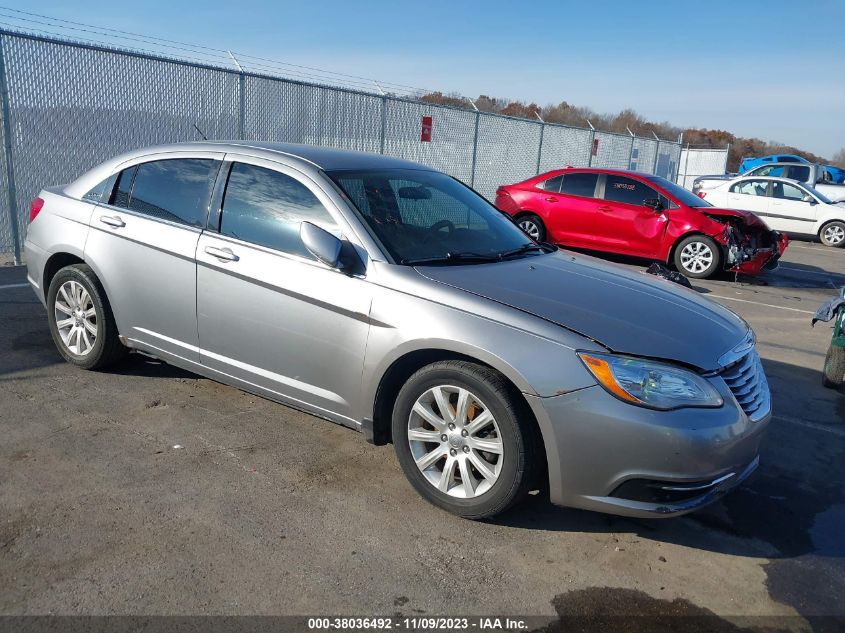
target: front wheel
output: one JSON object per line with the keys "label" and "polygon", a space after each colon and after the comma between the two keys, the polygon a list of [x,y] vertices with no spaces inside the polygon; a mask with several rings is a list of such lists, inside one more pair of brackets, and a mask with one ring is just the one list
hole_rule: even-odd
{"label": "front wheel", "polygon": [[51,281],[47,295],[48,319],[52,337],[60,353],[68,362],[85,369],[99,369],[111,364],[123,356],[128,351],[119,341],[117,329],[106,295],[99,280],[90,267],[84,264],[73,264],[58,271]]}
{"label": "front wheel", "polygon": [[841,248],[841,247],[845,246],[845,223],[838,221],[834,221],[826,224],[822,227],[819,233],[820,240],[824,246]]}
{"label": "front wheel", "polygon": [[489,368],[464,361],[440,361],[424,367],[412,375],[400,391],[394,406],[392,427],[395,450],[402,469],[416,491],[433,504],[465,518],[478,519],[490,517],[502,512],[520,500],[528,492],[536,462],[534,427],[524,404],[520,403],[517,395],[501,375]]}
{"label": "front wheel", "polygon": [[719,247],[711,238],[700,235],[694,235],[683,239],[675,249],[674,263],[678,271],[689,277],[696,278],[708,278],[717,272],[721,264],[721,251]]}

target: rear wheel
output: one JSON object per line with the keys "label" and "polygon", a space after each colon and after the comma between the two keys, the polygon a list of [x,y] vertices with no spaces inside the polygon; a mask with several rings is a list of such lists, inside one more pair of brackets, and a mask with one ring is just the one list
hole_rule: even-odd
{"label": "rear wheel", "polygon": [[717,244],[710,238],[702,235],[694,235],[683,239],[676,247],[674,255],[674,263],[677,269],[686,276],[697,278],[706,278],[711,276],[719,270],[721,263],[721,251]]}
{"label": "rear wheel", "polygon": [[517,221],[518,226],[530,237],[536,241],[541,242],[545,241],[546,237],[546,231],[543,222],[537,215],[531,213],[527,213],[522,215],[518,216]]}
{"label": "rear wheel", "polygon": [[823,372],[822,381],[825,387],[837,389],[842,385],[845,378],[845,348],[835,345],[831,343],[826,356]]}
{"label": "rear wheel", "polygon": [[51,281],[47,295],[48,318],[51,334],[60,353],[68,362],[86,369],[99,369],[111,364],[126,354],[127,350],[119,341],[117,329],[106,295],[99,280],[90,267],[84,264],[73,264],[58,271]]}
{"label": "rear wheel", "polygon": [[841,248],[841,247],[845,246],[845,223],[838,221],[834,221],[826,224],[822,227],[819,233],[819,237],[821,241],[825,246]]}
{"label": "rear wheel", "polygon": [[528,492],[535,466],[535,436],[533,422],[511,387],[501,375],[489,368],[464,361],[441,361],[422,368],[413,375],[401,389],[394,406],[392,428],[396,454],[405,474],[418,493],[433,504],[465,518],[480,519],[498,514],[517,502]]}

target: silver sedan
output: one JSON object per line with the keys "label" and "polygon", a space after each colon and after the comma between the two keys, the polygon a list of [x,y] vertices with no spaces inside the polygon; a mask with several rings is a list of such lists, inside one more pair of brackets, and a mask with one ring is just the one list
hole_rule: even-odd
{"label": "silver sedan", "polygon": [[468,518],[489,517],[505,510],[532,489],[547,487],[553,503],[634,516],[671,516],[703,506],[737,485],[757,467],[759,442],[771,415],[768,386],[747,324],[731,312],[683,287],[534,241],[479,195],[449,176],[414,163],[383,156],[298,145],[237,142],[203,142],[142,149],[105,162],[68,185],[44,189],[33,203],[26,245],[29,281],[47,308],[50,329],[61,356],[79,367],[99,370],[134,350],[363,432],[370,443],[392,443],[411,485],[431,503]]}

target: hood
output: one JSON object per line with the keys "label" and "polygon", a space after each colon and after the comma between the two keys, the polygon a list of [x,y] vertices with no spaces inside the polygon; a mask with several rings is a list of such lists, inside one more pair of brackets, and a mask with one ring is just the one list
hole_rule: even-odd
{"label": "hood", "polygon": [[743,340],[748,331],[748,325],[732,312],[692,291],[668,281],[579,254],[558,251],[550,254],[497,263],[457,266],[418,267],[418,272],[431,280],[501,303],[552,322],[590,338],[615,352],[676,361],[707,370],[717,370],[719,358]]}
{"label": "hood", "polygon": [[723,218],[736,218],[742,220],[745,225],[749,227],[756,227],[767,228],[761,218],[752,212],[743,210],[708,207],[700,207],[695,209],[705,215]]}

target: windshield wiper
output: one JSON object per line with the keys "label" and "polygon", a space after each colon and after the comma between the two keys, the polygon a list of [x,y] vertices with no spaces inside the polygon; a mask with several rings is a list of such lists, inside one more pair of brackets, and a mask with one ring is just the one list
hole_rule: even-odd
{"label": "windshield wiper", "polygon": [[557,249],[551,245],[543,243],[527,243],[517,248],[502,252],[497,255],[498,259],[503,259],[519,255],[537,250],[544,252],[551,252]]}
{"label": "windshield wiper", "polygon": [[455,253],[448,253],[444,256],[406,259],[401,260],[400,263],[404,265],[452,264],[471,263],[475,262],[479,263],[497,261],[500,259],[499,254],[484,254],[465,252],[459,252]]}

